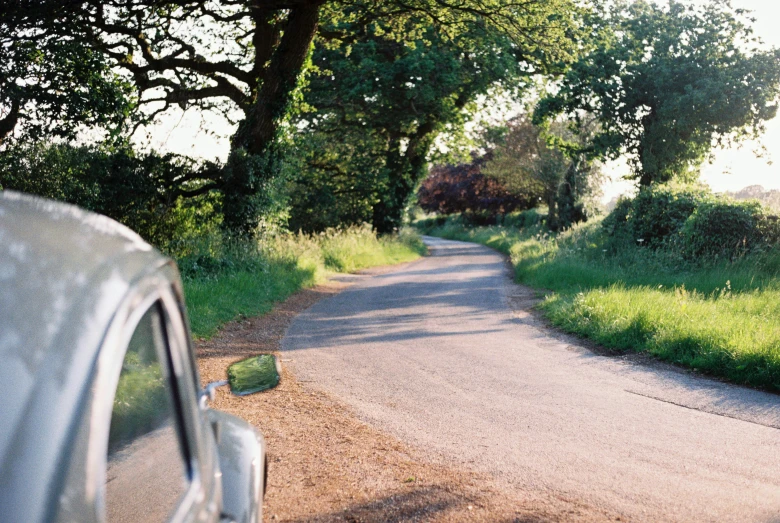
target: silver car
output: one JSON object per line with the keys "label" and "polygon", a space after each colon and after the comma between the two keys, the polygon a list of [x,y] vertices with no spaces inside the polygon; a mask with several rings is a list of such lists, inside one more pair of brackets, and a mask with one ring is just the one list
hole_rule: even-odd
{"label": "silver car", "polygon": [[212,387],[201,389],[183,302],[182,286],[176,266],[129,229],[108,218],[67,205],[6,191],[0,191],[0,522],[31,522],[260,521],[265,477],[265,445],[261,435],[243,420],[207,407]]}

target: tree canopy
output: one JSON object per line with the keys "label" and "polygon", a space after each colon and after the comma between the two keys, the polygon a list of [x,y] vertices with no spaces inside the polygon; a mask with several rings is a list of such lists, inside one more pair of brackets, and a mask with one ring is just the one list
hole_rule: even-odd
{"label": "tree canopy", "polygon": [[[579,134],[572,132],[572,122],[554,122],[545,129],[533,124],[529,115],[522,114],[508,122],[505,136],[497,144],[483,170],[485,175],[498,181],[515,194],[536,195],[548,208],[547,225],[554,230],[588,219],[592,197],[599,192],[602,180],[600,166],[577,149],[587,147],[597,128],[592,119],[580,122]],[[562,142],[570,146],[565,148],[555,145]]]}
{"label": "tree canopy", "polygon": [[122,124],[132,105],[128,84],[112,71],[109,59],[89,45],[87,36],[89,29],[85,24],[70,19],[67,6],[47,0],[36,2],[21,0],[10,0],[3,3],[0,13],[0,145],[16,130],[20,129],[23,136],[32,140],[52,136],[71,138],[81,128],[92,125],[110,126],[114,131]]}
{"label": "tree canopy", "polygon": [[[66,150],[29,147],[18,150],[58,164],[83,157],[104,166],[113,154],[122,165],[155,163],[147,197],[173,209],[184,198],[209,196],[209,206],[221,215],[218,222],[232,234],[251,235],[271,208],[278,209],[279,187],[287,187],[290,226],[308,231],[368,221],[381,233],[396,230],[431,161],[458,163],[441,143],[465,135],[466,123],[477,113],[477,101],[499,92],[518,100],[532,80],[545,77],[550,88],[537,105],[533,119],[511,121],[507,141],[498,148],[484,170],[523,197],[544,198],[550,210],[548,225],[563,226],[586,217],[583,204],[593,189],[596,158],[627,155],[642,186],[695,171],[714,145],[760,135],[764,121],[776,115],[780,82],[780,51],[762,49],[751,31],[749,18],[726,0],[694,3],[616,0],[600,6],[574,0],[227,0],[9,0],[0,14],[0,142],[17,128],[34,140],[57,136],[72,140],[84,126],[107,127],[118,140],[95,149]],[[128,145],[135,131],[163,116],[189,110],[214,112],[233,124],[228,158],[193,161],[175,156],[135,154]],[[77,172],[99,173],[78,164]]]}
{"label": "tree canopy", "polygon": [[[343,57],[337,81],[348,82],[344,68],[352,67],[354,74],[367,72],[373,59],[383,80],[352,85],[351,101],[378,95],[370,116],[379,117],[390,103],[400,115],[402,100],[406,107],[438,104],[437,113],[458,111],[467,98],[454,87],[437,99],[404,100],[406,82],[423,83],[437,68],[408,69],[409,54],[422,55],[424,46],[445,46],[452,42],[477,74],[481,63],[490,68],[490,41],[484,47],[464,46],[464,36],[479,31],[493,39],[499,37],[512,42],[512,55],[529,74],[545,72],[573,59],[579,11],[573,0],[531,0],[519,3],[496,0],[388,0],[136,0],[66,0],[66,5],[44,0],[42,12],[35,12],[36,2],[17,0],[5,26],[9,38],[19,42],[12,58],[5,60],[4,88],[4,128],[14,128],[20,108],[31,99],[37,111],[49,110],[48,119],[99,125],[127,116],[128,99],[137,110],[131,116],[132,129],[172,110],[192,108],[217,112],[238,126],[232,138],[231,157],[222,170],[211,166],[200,173],[204,180],[198,191],[220,191],[225,224],[236,231],[250,232],[257,223],[259,193],[281,172],[283,135],[301,97],[301,80],[311,64],[311,51],[316,36],[318,50]],[[411,170],[418,172],[432,135],[427,129],[435,128],[446,118],[438,113],[436,120],[407,118],[394,123],[396,160],[412,164]],[[416,179],[400,173],[397,187],[386,190],[392,201],[381,200],[375,205],[389,208],[373,221],[385,231],[397,221],[398,202],[410,194]],[[46,82],[30,83],[24,73],[32,66],[45,70]],[[110,86],[133,86],[132,96],[111,97]],[[46,61],[38,49],[24,46],[33,37],[47,44]],[[60,92],[57,81],[65,75],[71,82],[69,90]],[[407,139],[408,161],[400,149],[401,139]],[[108,71],[119,71],[122,82],[116,83]],[[410,169],[392,167],[393,172],[405,172]],[[44,121],[37,115],[29,121]]]}
{"label": "tree canopy", "polygon": [[555,90],[539,102],[534,122],[550,121],[562,113],[576,118],[583,110],[596,115],[602,128],[587,149],[590,154],[615,158],[625,154],[633,165],[634,177],[644,186],[696,170],[715,145],[760,135],[764,128],[763,122],[775,116],[780,85],[780,50],[761,50],[743,10],[732,8],[729,1],[714,0],[703,5],[670,1],[664,5],[645,0],[613,2],[592,24],[600,42],[592,52],[586,53],[572,66]]}
{"label": "tree canopy", "polygon": [[[409,8],[401,17],[376,17],[367,25],[357,2],[348,8],[333,3],[326,11],[312,59],[312,71],[303,97],[309,112],[297,116],[306,125],[299,133],[329,149],[340,149],[345,138],[361,140],[370,136],[371,152],[362,145],[361,166],[367,154],[376,158],[372,163],[375,172],[358,174],[361,180],[374,179],[372,210],[369,219],[377,230],[388,233],[400,225],[405,207],[426,173],[432,145],[439,133],[458,133],[473,108],[475,99],[500,85],[506,90],[520,91],[531,76],[544,72],[561,71],[574,52],[574,42],[566,37],[577,32],[576,9],[568,2],[529,2],[521,12],[514,8],[503,11],[520,15],[502,23],[497,15],[463,16],[452,18],[454,11],[433,23],[430,11]],[[308,165],[315,171],[356,170],[343,158],[332,158],[339,168],[324,154]],[[496,3],[496,13],[501,15],[504,4]],[[329,135],[334,143],[332,147],[327,146]]]}
{"label": "tree canopy", "polygon": [[[423,175],[431,145],[440,131],[463,124],[467,107],[475,98],[500,81],[518,82],[519,63],[506,36],[483,26],[471,27],[455,37],[447,37],[438,29],[424,26],[424,20],[408,18],[408,34],[416,34],[415,40],[400,41],[388,34],[380,24],[347,46],[318,46],[312,61],[318,70],[312,76],[304,99],[314,112],[300,115],[308,125],[301,133],[305,135],[321,134],[339,142],[349,135],[374,147],[366,153],[374,157],[375,199],[369,219],[377,230],[387,233],[400,225],[404,207]],[[323,169],[327,161],[325,155],[309,165]],[[351,165],[353,171],[362,167]]]}

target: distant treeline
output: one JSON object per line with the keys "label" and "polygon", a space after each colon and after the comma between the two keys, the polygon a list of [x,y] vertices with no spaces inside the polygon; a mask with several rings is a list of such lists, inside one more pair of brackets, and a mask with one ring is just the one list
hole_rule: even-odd
{"label": "distant treeline", "polygon": [[780,213],[780,190],[774,189],[766,190],[762,185],[751,185],[740,190],[732,192],[728,191],[725,194],[737,200],[756,200],[766,207],[777,213]]}

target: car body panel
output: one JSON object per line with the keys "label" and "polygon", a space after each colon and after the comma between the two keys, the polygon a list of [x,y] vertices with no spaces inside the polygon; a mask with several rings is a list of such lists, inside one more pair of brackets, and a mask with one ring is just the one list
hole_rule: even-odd
{"label": "car body panel", "polygon": [[[184,309],[182,285],[174,263],[144,242],[137,234],[108,218],[67,205],[7,191],[0,191],[0,362],[0,392],[3,398],[0,431],[0,521],[102,521],[102,492],[105,469],[105,439],[113,394],[106,400],[106,384],[117,378],[127,341],[127,325],[150,300],[158,300],[163,304],[176,381],[183,387],[182,419],[192,457],[192,487],[183,500],[174,521],[218,521],[222,507],[222,487],[218,448],[210,427],[211,413],[198,407],[200,385]],[[236,419],[234,425],[253,431],[249,425]]]}
{"label": "car body panel", "polygon": [[223,498],[223,516],[238,523],[256,523],[262,520],[262,506],[257,503],[262,497],[265,486],[265,442],[260,434],[243,420],[234,416],[215,410],[210,410],[208,414],[216,435],[222,474]]}
{"label": "car body panel", "polygon": [[124,299],[133,280],[167,261],[136,234],[110,219],[66,205],[3,190],[0,194],[0,325],[4,326],[0,333],[0,394],[3,399],[3,422],[0,426],[0,504],[8,514],[22,509],[26,520],[42,520],[49,507],[43,501],[62,475],[61,463],[72,441],[74,420],[79,418],[84,396],[102,339],[118,305]]}

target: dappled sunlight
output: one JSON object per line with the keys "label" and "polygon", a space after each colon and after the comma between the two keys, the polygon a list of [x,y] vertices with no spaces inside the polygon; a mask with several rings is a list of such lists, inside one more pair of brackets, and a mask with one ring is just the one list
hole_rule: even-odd
{"label": "dappled sunlight", "polygon": [[285,234],[266,239],[257,245],[241,244],[226,247],[216,256],[204,253],[186,260],[184,284],[193,333],[197,337],[208,337],[214,334],[217,328],[231,320],[251,317],[268,312],[275,304],[302,288],[308,288],[325,281],[329,275],[375,266],[395,264],[420,258],[425,249],[417,235],[409,230],[402,235],[379,238],[368,227],[355,227],[343,230],[333,230],[321,235]]}
{"label": "dappled sunlight", "polygon": [[[620,356],[554,331],[527,309],[537,303],[531,291],[514,290],[504,258],[480,246],[427,238],[434,255],[404,269],[364,280],[313,307],[295,319],[282,343],[283,357],[300,379],[347,402],[364,419],[415,444],[511,481],[516,488],[547,489],[569,496],[583,496],[590,502],[615,494],[629,513],[650,503],[656,511],[683,514],[693,510],[687,500],[670,505],[671,489],[696,489],[707,510],[725,513],[750,495],[758,512],[772,500],[778,486],[773,471],[778,464],[771,431],[780,428],[780,406],[775,395],[716,382],[697,374],[638,356]],[[616,335],[649,337],[654,319],[640,313],[615,326]],[[751,483],[749,491],[732,486],[724,496],[722,486],[724,462],[730,476]],[[711,479],[701,485],[692,480],[691,472]],[[747,453],[763,460],[760,466],[743,455]],[[656,479],[661,475],[670,479],[660,486]],[[731,444],[738,432],[740,445]]]}
{"label": "dappled sunlight", "polygon": [[[500,257],[478,246],[435,247],[431,259],[450,257],[457,259],[469,255],[469,263],[441,264],[432,265],[424,262],[399,273],[391,273],[375,276],[365,285],[333,298],[319,307],[329,314],[319,315],[309,313],[312,332],[298,334],[305,337],[316,332],[316,338],[328,344],[338,344],[345,341],[366,344],[436,337],[478,336],[503,330],[512,323],[501,294],[509,273]],[[334,310],[345,308],[350,312],[343,314],[333,314]],[[288,337],[293,340],[297,334],[289,333]],[[426,286],[420,286],[419,281],[426,281]]]}

